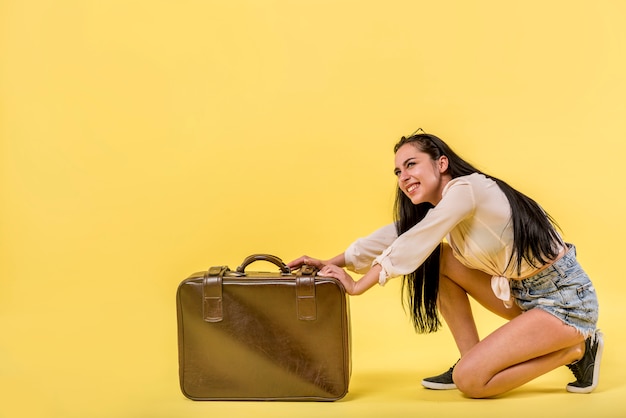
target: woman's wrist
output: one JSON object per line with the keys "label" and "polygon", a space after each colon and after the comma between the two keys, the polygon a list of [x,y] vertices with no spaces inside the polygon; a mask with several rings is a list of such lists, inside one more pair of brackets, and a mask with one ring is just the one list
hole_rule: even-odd
{"label": "woman's wrist", "polygon": [[342,253],[328,260],[324,260],[324,264],[332,264],[343,268],[344,267],[346,266],[345,257],[345,253]]}

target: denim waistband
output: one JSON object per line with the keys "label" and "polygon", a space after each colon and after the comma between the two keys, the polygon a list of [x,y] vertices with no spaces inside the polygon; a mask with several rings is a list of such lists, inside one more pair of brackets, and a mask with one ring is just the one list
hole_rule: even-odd
{"label": "denim waistband", "polygon": [[566,243],[568,250],[561,258],[548,267],[536,274],[527,278],[519,280],[512,280],[520,284],[524,287],[532,286],[533,283],[553,274],[556,272],[562,278],[566,277],[566,270],[570,267],[577,263],[576,256],[576,248],[574,244]]}

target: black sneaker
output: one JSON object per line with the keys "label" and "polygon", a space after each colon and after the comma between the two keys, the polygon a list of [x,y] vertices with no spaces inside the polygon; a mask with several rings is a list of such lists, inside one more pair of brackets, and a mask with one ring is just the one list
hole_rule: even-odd
{"label": "black sneaker", "polygon": [[449,370],[437,376],[429,377],[423,379],[421,383],[425,387],[429,389],[440,390],[445,390],[456,389],[456,385],[453,381],[452,375],[456,362]]}
{"label": "black sneaker", "polygon": [[596,331],[595,339],[592,343],[592,337],[585,339],[585,352],[582,358],[576,362],[568,365],[567,366],[573,373],[577,380],[567,385],[567,391],[575,393],[590,393],[598,386],[600,363],[603,350],[603,333]]}

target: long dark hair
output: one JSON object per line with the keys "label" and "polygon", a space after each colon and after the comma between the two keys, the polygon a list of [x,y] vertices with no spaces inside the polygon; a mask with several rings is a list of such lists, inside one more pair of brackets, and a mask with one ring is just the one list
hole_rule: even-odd
{"label": "long dark hair", "polygon": [[[537,267],[554,259],[558,254],[557,249],[561,239],[557,231],[558,226],[552,217],[548,214],[532,199],[511,187],[506,182],[483,173],[457,155],[446,143],[436,136],[422,132],[401,138],[394,148],[394,154],[402,145],[411,144],[420,151],[428,154],[434,161],[445,155],[448,160],[448,172],[452,178],[478,173],[482,174],[496,182],[507,198],[511,207],[514,239],[513,251],[509,263],[514,263],[519,275],[524,260],[532,266]],[[412,321],[417,332],[428,333],[437,331],[442,326],[438,316],[437,307],[441,243],[429,256],[424,263],[413,272],[404,276],[403,293],[409,307]],[[394,217],[397,233],[401,235],[422,220],[433,206],[427,202],[416,205],[398,188],[394,208]]]}

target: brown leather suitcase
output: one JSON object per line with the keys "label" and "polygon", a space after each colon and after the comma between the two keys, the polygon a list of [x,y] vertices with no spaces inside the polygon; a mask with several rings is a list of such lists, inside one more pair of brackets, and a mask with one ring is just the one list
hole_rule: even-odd
{"label": "brown leather suitcase", "polygon": [[[212,267],[207,271],[193,274],[179,285],[177,292],[178,341],[180,386],[184,395],[193,400],[308,400],[331,401],[341,399],[348,392],[351,364],[350,318],[348,299],[341,283],[337,279],[317,277],[315,269],[306,266],[294,273],[277,257],[265,254],[256,254],[249,257],[234,271],[225,266]],[[247,266],[257,260],[269,261],[280,269],[276,272],[245,271]]]}

